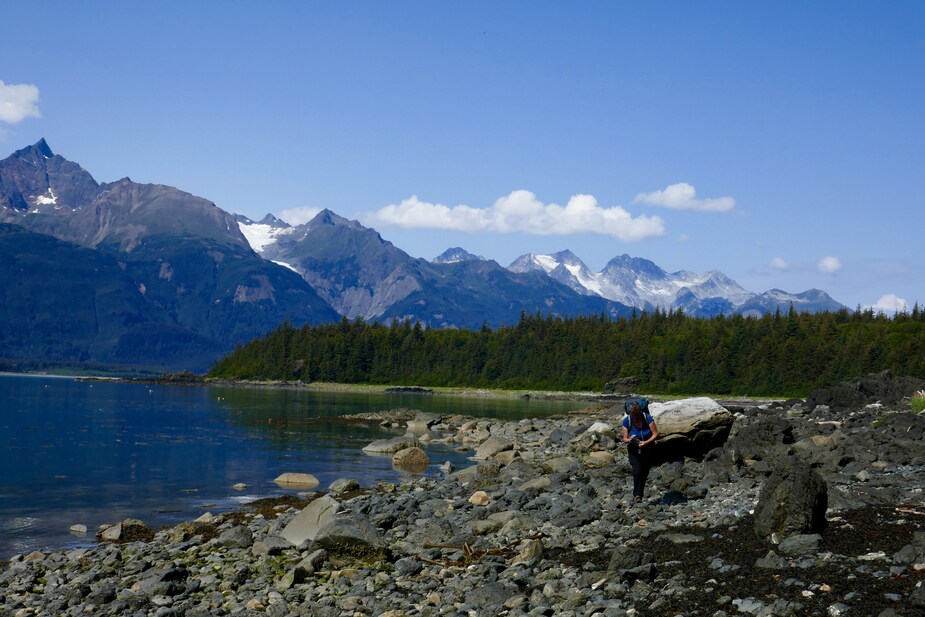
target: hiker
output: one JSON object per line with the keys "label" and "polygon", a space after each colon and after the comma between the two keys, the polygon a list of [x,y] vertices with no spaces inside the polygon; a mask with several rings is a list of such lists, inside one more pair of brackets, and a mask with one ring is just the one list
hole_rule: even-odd
{"label": "hiker", "polygon": [[658,435],[657,427],[652,417],[648,412],[647,402],[638,400],[632,400],[626,402],[625,409],[627,413],[622,422],[622,441],[627,444],[628,456],[632,471],[633,479],[633,502],[640,502],[643,497],[645,483],[652,465],[652,446]]}

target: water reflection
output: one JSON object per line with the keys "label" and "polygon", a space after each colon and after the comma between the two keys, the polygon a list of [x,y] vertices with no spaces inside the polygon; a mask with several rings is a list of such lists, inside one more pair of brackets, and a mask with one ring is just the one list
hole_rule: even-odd
{"label": "water reflection", "polygon": [[[319,479],[321,490],[340,477],[352,477],[366,487],[380,480],[398,481],[407,473],[392,468],[390,457],[365,456],[361,449],[373,440],[405,432],[369,425],[325,421],[333,416],[406,407],[435,413],[510,418],[558,413],[581,406],[576,402],[464,398],[399,394],[322,392],[295,389],[159,386],[0,375],[0,559],[33,547],[71,545],[82,541],[68,532],[73,524],[86,524],[91,538],[99,525],[134,516],[154,527],[196,517],[205,510],[218,511],[236,508],[242,499],[287,493],[272,481],[283,472],[310,473]],[[424,473],[437,473],[438,466],[448,460],[458,467],[468,464],[467,455],[439,443],[424,446],[432,463]],[[245,490],[232,488],[243,483]]]}

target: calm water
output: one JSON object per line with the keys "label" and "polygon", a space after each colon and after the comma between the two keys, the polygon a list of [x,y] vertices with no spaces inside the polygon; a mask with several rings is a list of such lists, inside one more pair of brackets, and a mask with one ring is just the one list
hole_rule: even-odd
{"label": "calm water", "polygon": [[[222,512],[255,498],[286,493],[271,480],[285,472],[308,472],[319,478],[321,489],[340,477],[353,477],[368,487],[378,480],[399,481],[402,473],[392,469],[390,457],[364,455],[360,449],[371,441],[404,432],[330,422],[328,418],[346,414],[405,407],[435,412],[510,418],[547,415],[580,407],[583,403],[429,396],[315,392],[250,388],[156,386],[137,384],[77,381],[67,378],[0,375],[0,559],[38,548],[70,546],[90,543],[98,526],[133,516],[153,527],[198,517],[203,511]],[[430,474],[448,459],[458,466],[468,465],[467,453],[458,453],[443,445],[425,447],[431,460]],[[72,536],[68,529],[75,524],[87,525],[88,537]],[[243,492],[230,488],[239,482],[248,485]]]}

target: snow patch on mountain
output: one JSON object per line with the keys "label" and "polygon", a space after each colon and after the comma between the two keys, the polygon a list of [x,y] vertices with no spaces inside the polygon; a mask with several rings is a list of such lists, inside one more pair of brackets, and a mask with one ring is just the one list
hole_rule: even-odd
{"label": "snow patch on mountain", "polygon": [[51,187],[49,187],[46,194],[39,195],[34,198],[35,205],[57,205],[57,197]]}
{"label": "snow patch on mountain", "polygon": [[241,215],[236,215],[238,227],[253,250],[259,254],[263,253],[267,247],[275,243],[280,236],[292,234],[296,229],[268,214],[261,222],[255,222]]}
{"label": "snow patch on mountain", "polygon": [[303,274],[293,266],[290,264],[282,261],[274,260],[269,260],[276,264],[284,267],[293,271],[301,276]]}

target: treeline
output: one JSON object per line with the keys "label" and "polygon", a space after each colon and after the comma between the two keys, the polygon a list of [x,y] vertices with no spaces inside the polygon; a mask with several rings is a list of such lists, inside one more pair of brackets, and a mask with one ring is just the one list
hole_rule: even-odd
{"label": "treeline", "polygon": [[925,315],[918,305],[911,311],[891,317],[871,311],[819,313],[778,312],[761,317],[725,316],[696,319],[674,311],[643,312],[614,322],[604,316],[561,318],[522,314],[518,324],[493,330],[425,329],[416,323],[394,321],[390,326],[358,320],[297,328],[286,322],[265,337],[239,346],[211,369],[211,377],[379,384],[585,391],[601,391],[606,381],[621,377],[636,377],[640,391],[669,394],[788,395],[802,396],[819,387],[827,387],[862,374],[888,369],[899,375],[925,376]]}

